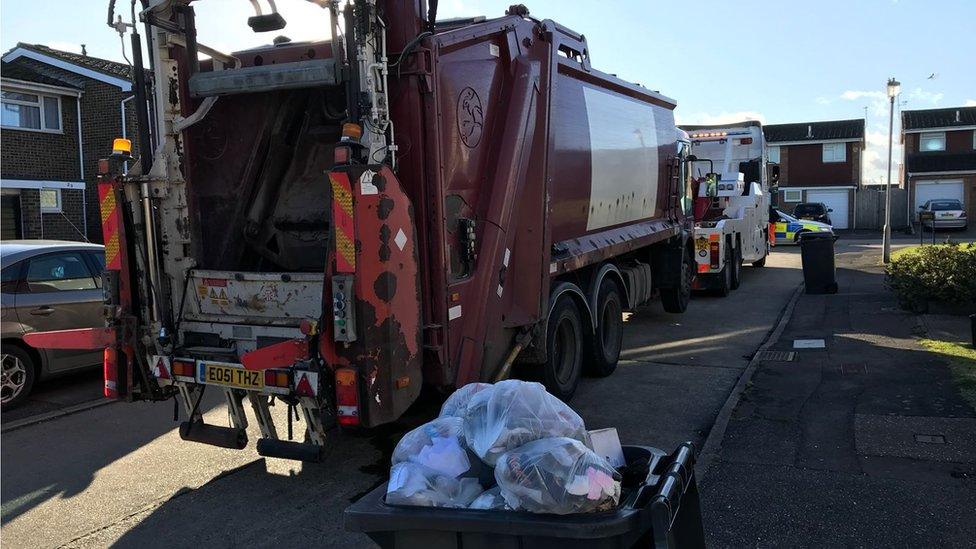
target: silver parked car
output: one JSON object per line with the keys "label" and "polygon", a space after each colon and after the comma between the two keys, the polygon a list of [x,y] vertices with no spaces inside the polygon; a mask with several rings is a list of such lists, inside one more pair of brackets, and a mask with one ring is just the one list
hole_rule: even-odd
{"label": "silver parked car", "polygon": [[103,246],[77,242],[45,240],[11,240],[0,242],[0,265],[2,276],[0,313],[2,338],[2,383],[0,387],[0,403],[4,409],[17,405],[27,398],[36,380],[95,366],[102,362],[102,352],[36,349],[23,342],[23,334],[32,331],[48,331],[103,326],[101,276],[105,263]]}
{"label": "silver parked car", "polygon": [[938,199],[927,201],[925,204],[919,207],[919,212],[930,212],[935,215],[933,221],[928,220],[922,221],[923,227],[929,229],[940,229],[955,228],[965,230],[968,225],[968,221],[964,206],[958,199]]}

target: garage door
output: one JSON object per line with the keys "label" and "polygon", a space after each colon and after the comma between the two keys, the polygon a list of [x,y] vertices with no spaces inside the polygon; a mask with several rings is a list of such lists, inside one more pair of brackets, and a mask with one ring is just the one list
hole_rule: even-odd
{"label": "garage door", "polygon": [[807,190],[806,202],[817,202],[824,203],[828,208],[833,210],[829,215],[831,219],[833,227],[839,229],[845,229],[849,228],[849,205],[850,191],[846,189],[838,189],[834,190]]}
{"label": "garage door", "polygon": [[948,199],[956,199],[964,203],[964,188],[962,180],[936,180],[934,181],[920,181],[916,183],[916,189],[915,212],[919,206],[926,204],[927,200]]}

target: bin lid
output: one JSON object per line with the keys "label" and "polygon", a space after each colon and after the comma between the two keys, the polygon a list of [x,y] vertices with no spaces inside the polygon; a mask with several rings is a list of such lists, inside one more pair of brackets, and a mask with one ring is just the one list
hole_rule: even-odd
{"label": "bin lid", "polygon": [[828,239],[833,240],[834,236],[832,232],[828,232],[807,232],[801,233],[800,238],[800,242],[801,244],[808,241],[812,241]]}

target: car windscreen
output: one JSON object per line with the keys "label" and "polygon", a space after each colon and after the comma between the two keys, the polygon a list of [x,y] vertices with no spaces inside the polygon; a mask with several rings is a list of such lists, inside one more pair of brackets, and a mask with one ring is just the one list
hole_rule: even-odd
{"label": "car windscreen", "polygon": [[818,204],[800,204],[795,207],[793,214],[799,216],[803,216],[805,215],[810,216],[821,215],[824,213],[824,209],[822,205]]}
{"label": "car windscreen", "polygon": [[940,201],[936,202],[932,202],[929,208],[933,211],[941,211],[962,210],[961,202],[957,201]]}

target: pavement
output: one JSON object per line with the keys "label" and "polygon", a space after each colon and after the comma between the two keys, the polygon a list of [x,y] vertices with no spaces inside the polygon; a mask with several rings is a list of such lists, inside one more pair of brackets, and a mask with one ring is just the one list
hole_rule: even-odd
{"label": "pavement", "polygon": [[[405,431],[435,416],[439,400],[428,397],[415,406],[399,422],[365,433],[335,433],[324,462],[315,465],[258,457],[251,446],[239,452],[179,440],[170,403],[112,404],[31,424],[31,420],[52,412],[48,405],[34,404],[20,428],[4,433],[0,444],[3,547],[85,547],[290,546],[371,547],[369,539],[342,529],[341,513],[350,503],[386,479],[393,446]],[[697,295],[684,315],[670,315],[656,303],[626,317],[623,359],[612,377],[584,380],[571,404],[579,411],[589,428],[616,427],[623,442],[670,449],[688,439],[701,445],[756,348],[765,340],[802,278],[797,250],[783,247],[771,256],[766,268],[743,268],[743,286],[726,298]],[[38,385],[37,402],[50,404],[56,392],[64,402],[87,402],[98,397],[98,388],[83,378],[72,393],[68,381]],[[228,412],[218,397],[212,394],[205,403],[207,421],[226,426]],[[279,427],[284,425],[284,407],[274,410]],[[252,442],[259,436],[253,425],[248,432]]]}
{"label": "pavement", "polygon": [[[781,356],[759,362],[722,435],[718,455],[701,481],[704,522],[710,547],[842,547],[915,546],[972,547],[976,536],[976,412],[958,395],[945,360],[925,351],[916,341],[925,329],[918,317],[900,311],[883,284],[876,239],[842,238],[838,243],[837,272],[840,289],[836,295],[802,295],[780,337],[768,349],[796,354],[792,361]],[[823,340],[823,349],[794,349],[795,340]]]}

